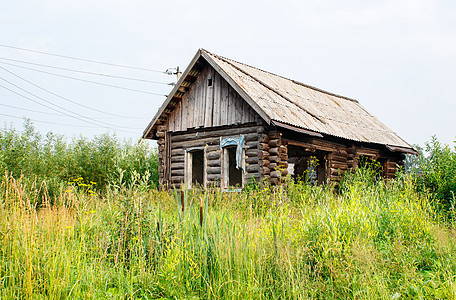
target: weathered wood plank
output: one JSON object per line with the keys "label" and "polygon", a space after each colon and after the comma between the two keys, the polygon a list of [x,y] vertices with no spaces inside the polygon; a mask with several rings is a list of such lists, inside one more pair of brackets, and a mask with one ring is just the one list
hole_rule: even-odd
{"label": "weathered wood plank", "polygon": [[225,125],[221,123],[221,98],[221,78],[218,72],[214,72],[214,80],[213,84],[214,86],[213,115],[213,126],[218,126]]}
{"label": "weathered wood plank", "polygon": [[208,80],[210,79],[212,82],[211,86],[207,85],[206,90],[206,105],[204,125],[206,127],[212,127],[213,125],[213,119],[214,99],[214,86],[213,82],[214,78],[214,72],[211,68],[209,75],[208,76]]}

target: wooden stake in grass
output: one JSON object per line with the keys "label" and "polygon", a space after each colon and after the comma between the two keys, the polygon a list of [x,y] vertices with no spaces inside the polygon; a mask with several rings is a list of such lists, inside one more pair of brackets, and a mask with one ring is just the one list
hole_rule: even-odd
{"label": "wooden stake in grass", "polygon": [[204,198],[200,197],[200,225],[202,228],[203,224],[203,199]]}
{"label": "wooden stake in grass", "polygon": [[181,203],[182,213],[184,213],[185,205],[184,193],[184,189],[182,187],[181,192]]}

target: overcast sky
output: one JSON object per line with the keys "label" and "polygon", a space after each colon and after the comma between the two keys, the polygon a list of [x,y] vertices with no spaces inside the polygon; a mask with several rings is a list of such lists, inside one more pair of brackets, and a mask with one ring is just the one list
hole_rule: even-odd
{"label": "overcast sky", "polygon": [[[456,100],[454,94],[456,62],[456,1],[408,0],[380,1],[225,1],[53,0],[3,1],[0,13],[0,106],[0,121],[21,128],[24,116],[34,120],[36,128],[42,132],[50,131],[70,137],[81,134],[90,137],[116,128],[118,137],[138,138],[164,100],[172,87],[165,84],[175,81],[175,77],[160,73],[171,67],[185,68],[200,47],[215,53],[335,93],[354,98],[410,144],[422,144],[435,134],[443,142],[452,144],[456,136]],[[68,59],[5,47],[10,46],[79,58],[149,69],[154,71],[137,70]],[[138,81],[74,72],[45,66],[146,80]],[[126,88],[149,92],[145,93],[120,88]],[[71,78],[97,82],[91,83]]]}

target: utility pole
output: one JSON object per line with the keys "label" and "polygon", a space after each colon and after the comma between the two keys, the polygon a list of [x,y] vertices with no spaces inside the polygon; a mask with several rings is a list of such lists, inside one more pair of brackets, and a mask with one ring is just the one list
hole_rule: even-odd
{"label": "utility pole", "polygon": [[170,75],[176,75],[177,77],[177,81],[179,80],[182,75],[182,71],[181,73],[179,66],[175,67],[177,68],[170,68],[165,71],[165,74]]}
{"label": "utility pole", "polygon": [[179,80],[182,75],[182,72],[180,71],[179,66],[177,66],[177,70],[175,74],[176,74],[177,78],[177,82]]}

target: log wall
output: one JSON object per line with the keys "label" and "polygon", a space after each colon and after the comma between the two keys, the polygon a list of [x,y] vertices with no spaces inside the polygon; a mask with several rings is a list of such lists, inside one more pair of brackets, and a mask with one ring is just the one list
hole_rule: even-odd
{"label": "log wall", "polygon": [[[171,155],[170,162],[170,176],[168,180],[164,179],[161,183],[162,186],[166,186],[180,188],[182,183],[185,181],[184,175],[185,169],[185,157],[187,149],[199,147],[203,147],[204,151],[206,179],[206,185],[220,187],[221,181],[222,166],[221,161],[222,150],[220,146],[221,139],[229,137],[238,137],[242,134],[245,138],[245,162],[244,183],[248,183],[252,180],[259,181],[260,177],[258,162],[258,151],[259,137],[262,126],[255,123],[251,123],[234,127],[232,126],[209,130],[201,130],[190,132],[172,133],[171,137],[170,148]],[[160,168],[166,169],[166,165],[160,161]],[[159,148],[161,152],[166,148]]]}
{"label": "log wall", "polygon": [[282,139],[283,145],[290,144],[301,147],[306,151],[315,152],[319,151],[324,154],[326,174],[326,182],[336,183],[340,181],[342,174],[352,168],[357,168],[360,157],[365,155],[369,158],[374,159],[382,163],[383,171],[383,176],[388,179],[394,178],[396,172],[400,166],[403,166],[404,155],[400,153],[394,153],[386,149],[372,147],[372,148],[357,144],[351,143],[346,144],[323,139],[303,136],[287,133]]}
{"label": "log wall", "polygon": [[267,180],[274,185],[278,184],[285,178],[288,173],[287,169],[288,167],[288,150],[286,141],[282,139],[282,133],[277,130],[269,130],[260,133],[260,140],[257,151],[258,155],[258,161],[259,171],[262,180]]}

